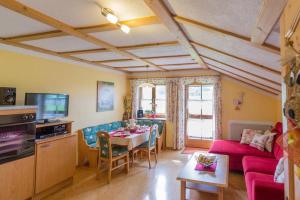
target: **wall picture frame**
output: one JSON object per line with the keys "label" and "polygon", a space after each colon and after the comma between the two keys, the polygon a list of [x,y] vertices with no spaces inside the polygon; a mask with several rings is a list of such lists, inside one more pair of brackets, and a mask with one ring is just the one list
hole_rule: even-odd
{"label": "wall picture frame", "polygon": [[113,82],[97,81],[97,112],[101,112],[112,111],[114,110],[114,103],[115,93],[114,84]]}

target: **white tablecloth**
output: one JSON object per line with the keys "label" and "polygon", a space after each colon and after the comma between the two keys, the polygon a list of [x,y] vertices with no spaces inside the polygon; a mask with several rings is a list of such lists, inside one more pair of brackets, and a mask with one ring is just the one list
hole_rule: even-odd
{"label": "white tablecloth", "polygon": [[138,134],[132,134],[129,136],[123,138],[121,137],[112,137],[111,139],[111,143],[117,145],[127,146],[129,151],[138,146],[142,144],[147,141],[148,141],[150,132],[150,130],[148,130],[144,133]]}

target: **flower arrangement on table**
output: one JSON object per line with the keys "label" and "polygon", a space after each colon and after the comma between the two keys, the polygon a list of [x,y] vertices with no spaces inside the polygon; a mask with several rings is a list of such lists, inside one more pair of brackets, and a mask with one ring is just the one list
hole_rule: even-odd
{"label": "flower arrangement on table", "polygon": [[195,170],[201,171],[205,171],[214,172],[216,170],[217,160],[215,155],[205,154],[201,154],[195,157],[196,161],[197,159],[197,163],[196,165]]}

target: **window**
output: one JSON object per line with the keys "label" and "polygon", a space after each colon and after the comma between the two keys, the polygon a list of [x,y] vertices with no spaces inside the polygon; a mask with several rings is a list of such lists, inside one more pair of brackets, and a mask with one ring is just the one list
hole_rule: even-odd
{"label": "window", "polygon": [[140,102],[140,108],[141,106],[144,111],[153,111],[157,114],[166,115],[166,86],[164,85],[156,85],[156,87],[154,88],[148,88],[146,87],[140,88],[139,92],[140,92],[139,98]]}
{"label": "window", "polygon": [[187,117],[187,135],[192,138],[212,139],[213,137],[214,126],[213,101],[213,85],[192,85],[188,86],[187,95],[188,99],[187,104],[187,109],[188,113]]}

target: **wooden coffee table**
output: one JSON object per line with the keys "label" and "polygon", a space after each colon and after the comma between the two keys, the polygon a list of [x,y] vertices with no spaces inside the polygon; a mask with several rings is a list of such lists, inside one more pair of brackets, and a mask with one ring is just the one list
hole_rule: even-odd
{"label": "wooden coffee table", "polygon": [[228,187],[229,162],[229,158],[227,155],[213,154],[210,155],[217,155],[217,164],[216,171],[214,172],[198,171],[194,169],[197,163],[196,158],[201,152],[195,152],[192,156],[188,162],[183,168],[180,172],[177,178],[181,183],[181,200],[186,200],[186,189],[196,190],[204,192],[213,193],[218,195],[218,200],[223,200],[223,196],[224,188]]}

